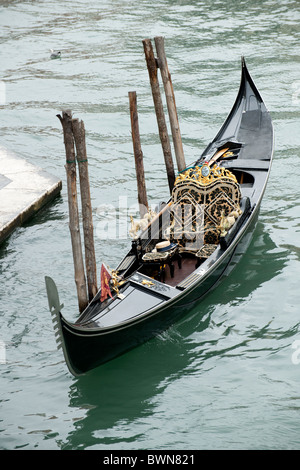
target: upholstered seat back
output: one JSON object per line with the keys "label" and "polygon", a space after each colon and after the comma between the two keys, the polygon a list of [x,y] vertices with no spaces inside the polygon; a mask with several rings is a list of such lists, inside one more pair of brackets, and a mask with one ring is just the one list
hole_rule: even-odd
{"label": "upholstered seat back", "polygon": [[211,170],[207,164],[204,172],[202,167],[197,167],[189,169],[179,175],[176,180],[172,194],[172,202],[170,220],[170,227],[166,233],[172,242],[176,242],[182,247],[197,250],[204,244],[218,244],[220,232],[219,226],[222,217],[227,216],[234,211],[238,209],[241,196],[239,185],[234,175],[229,171],[216,165]]}

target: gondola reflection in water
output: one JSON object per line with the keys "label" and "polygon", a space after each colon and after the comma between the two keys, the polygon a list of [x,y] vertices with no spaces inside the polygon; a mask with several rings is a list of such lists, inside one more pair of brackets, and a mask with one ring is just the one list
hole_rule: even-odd
{"label": "gondola reflection in water", "polygon": [[273,153],[273,128],[270,115],[242,59],[242,68],[240,88],[232,109],[215,138],[203,152],[200,158],[177,176],[170,201],[160,206],[158,213],[142,232],[137,232],[130,249],[114,272],[106,273],[110,295],[105,295],[102,287],[75,323],[68,322],[61,314],[62,309],[54,281],[46,276],[46,284],[50,310],[52,314],[59,343],[70,371],[75,376],[83,374],[135,347],[163,331],[188,312],[194,304],[200,304],[203,297],[216,286],[235,261],[235,255],[241,255],[248,247],[256,224],[261,203],[269,175]]}

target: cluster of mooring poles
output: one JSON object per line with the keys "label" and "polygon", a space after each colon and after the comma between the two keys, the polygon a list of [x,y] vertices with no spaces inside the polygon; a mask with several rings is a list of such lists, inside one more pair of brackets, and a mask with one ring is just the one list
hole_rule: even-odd
{"label": "cluster of mooring poles", "polygon": [[[67,110],[62,112],[62,115],[57,115],[62,125],[63,130],[66,155],[66,167],[69,213],[69,226],[70,230],[73,255],[75,280],[77,291],[79,310],[81,313],[97,292],[97,281],[96,264],[94,244],[92,211],[88,171],[88,164],[85,139],[85,129],[83,121],[77,119],[73,119],[71,111]],[[76,179],[77,181],[77,175],[76,166],[78,165],[81,198],[83,231],[84,237],[85,256],[86,276],[85,273],[81,241]]]}
{"label": "cluster of mooring poles", "polygon": [[[151,39],[143,39],[144,50],[149,76],[161,144],[164,157],[170,193],[172,192],[175,180],[175,174],[170,141],[166,122],[158,77],[158,69],[160,69],[163,84],[166,97],[166,101],[168,112],[178,172],[183,171],[186,167],[181,135],[176,107],[174,91],[165,53],[164,42],[164,37],[154,37],[157,58],[155,57]],[[136,91],[129,93],[132,134],[138,189],[138,199],[140,207],[140,215],[143,216],[148,205],[144,172],[143,157],[140,140],[137,107]]]}
{"label": "cluster of mooring poles", "polygon": [[[73,118],[71,110],[62,111],[62,115],[57,115],[62,125],[66,155],[66,165],[69,213],[69,226],[70,230],[74,264],[75,280],[78,298],[79,310],[81,313],[97,292],[97,280],[94,244],[92,211],[88,173],[88,164],[85,140],[85,130],[83,122]],[[144,51],[148,70],[159,134],[166,167],[169,189],[171,194],[175,180],[175,173],[169,136],[166,122],[158,77],[158,69],[160,69],[163,85],[166,97],[166,101],[178,172],[183,171],[186,167],[178,118],[173,87],[165,53],[163,36],[154,38],[157,57],[155,57],[151,40],[147,39],[143,40]],[[148,206],[142,148],[140,140],[136,91],[128,92],[129,100],[132,136],[137,182],[139,209],[142,218],[148,210]],[[76,168],[77,164],[79,173],[84,240],[86,275],[85,274],[80,232],[76,177]]]}

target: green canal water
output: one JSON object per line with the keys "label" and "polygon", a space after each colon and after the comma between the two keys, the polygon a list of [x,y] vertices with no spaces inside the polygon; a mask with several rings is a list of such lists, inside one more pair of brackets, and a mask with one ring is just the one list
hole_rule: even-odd
{"label": "green canal water", "polygon": [[[22,227],[16,230],[0,248],[0,449],[82,449],[93,450],[184,449],[300,449],[300,295],[299,291],[300,223],[300,67],[299,44],[300,5],[298,1],[261,1],[124,0],[20,1],[0,1],[1,83],[0,124],[1,146],[60,178],[63,183],[62,195]],[[57,351],[44,283],[44,275],[52,276],[57,283],[66,318],[76,320],[77,303],[69,232],[64,147],[61,126],[56,116],[63,109],[71,109],[85,124],[95,231],[95,245],[99,278],[101,262],[115,268],[131,242],[123,233],[111,234],[114,217],[105,226],[104,215],[110,211],[124,223],[137,200],[137,193],[130,124],[128,91],[137,91],[140,129],[149,201],[153,204],[168,197],[167,181],[143,50],[142,39],[163,36],[174,87],[186,161],[193,162],[219,130],[235,99],[240,82],[240,57],[244,54],[250,72],[272,115],[275,133],[275,156],[256,231],[247,253],[225,281],[197,307],[162,335],[83,377],[75,378],[68,372],[61,351]],[[61,51],[61,60],[50,60],[50,49]]]}

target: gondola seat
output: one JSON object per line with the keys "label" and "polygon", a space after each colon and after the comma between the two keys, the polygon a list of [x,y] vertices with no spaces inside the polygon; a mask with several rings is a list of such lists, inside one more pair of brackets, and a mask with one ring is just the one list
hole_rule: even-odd
{"label": "gondola seat", "polygon": [[142,257],[143,265],[143,269],[147,272],[148,269],[153,275],[153,272],[157,272],[156,276],[159,281],[165,282],[165,268],[167,264],[169,267],[171,278],[175,277],[174,276],[174,272],[175,268],[174,262],[177,261],[179,267],[181,270],[181,257],[178,250],[178,246],[174,244],[175,245],[170,246],[169,250],[160,252],[156,249],[150,252],[145,253]]}
{"label": "gondola seat", "polygon": [[172,242],[178,244],[181,251],[188,251],[196,253],[200,250],[203,245],[216,246],[220,241],[221,230],[220,225],[223,219],[238,211],[241,197],[240,187],[234,175],[228,170],[216,165],[212,168],[205,164],[199,167],[190,168],[179,175],[176,180],[172,194],[172,203],[170,211],[170,225],[165,232],[165,236]]}

